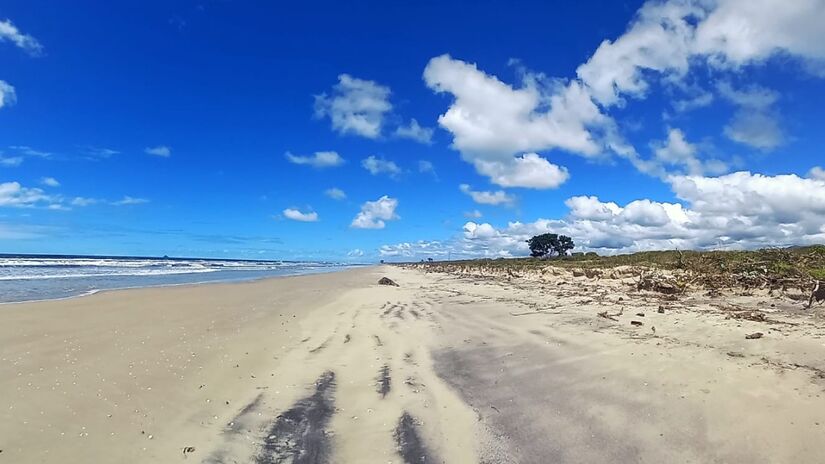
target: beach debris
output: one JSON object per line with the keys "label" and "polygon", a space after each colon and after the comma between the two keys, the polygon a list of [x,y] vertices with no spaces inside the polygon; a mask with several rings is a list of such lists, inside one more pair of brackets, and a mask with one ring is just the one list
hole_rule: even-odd
{"label": "beach debris", "polygon": [[643,323],[643,322],[635,320],[631,320],[630,323],[632,325],[637,327],[645,325]]}
{"label": "beach debris", "polygon": [[182,453],[186,459],[187,456],[188,458],[187,454],[196,452],[195,451],[195,447],[189,446],[187,446],[182,448]]}
{"label": "beach debris", "polygon": [[825,282],[821,281],[816,281],[810,295],[808,303],[806,308],[812,308],[813,304],[821,301],[825,301]]}
{"label": "beach debris", "polygon": [[665,313],[665,309],[663,305],[660,305],[658,308],[657,312],[661,314],[663,314]]}
{"label": "beach debris", "polygon": [[726,353],[730,357],[744,358],[745,356],[745,355],[739,352],[730,351]]}
{"label": "beach debris", "polygon": [[398,287],[399,285],[391,279],[390,279],[386,277],[382,277],[378,282],[379,285],[394,286]]}
{"label": "beach debris", "polygon": [[618,321],[618,317],[622,315],[623,313],[623,309],[625,308],[621,308],[618,313],[611,314],[606,310],[602,312],[597,313],[597,316],[615,321]]}
{"label": "beach debris", "polygon": [[590,279],[600,279],[602,276],[602,272],[598,270],[594,269],[585,269],[584,272],[585,276]]}
{"label": "beach debris", "polygon": [[763,337],[765,335],[761,332],[754,332],[756,333],[748,334],[744,337],[747,339],[759,339]]}
{"label": "beach debris", "polygon": [[645,290],[652,291],[668,295],[674,295],[682,292],[682,289],[676,281],[672,278],[656,274],[648,274],[640,273],[638,282],[636,284],[637,290]]}
{"label": "beach debris", "polygon": [[636,312],[636,316],[641,317],[645,317],[645,313],[641,312],[637,313]]}

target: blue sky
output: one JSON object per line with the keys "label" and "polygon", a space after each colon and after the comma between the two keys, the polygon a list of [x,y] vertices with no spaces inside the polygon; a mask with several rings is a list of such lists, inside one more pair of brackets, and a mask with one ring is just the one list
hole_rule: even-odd
{"label": "blue sky", "polygon": [[201,256],[251,258],[359,260],[522,255],[529,235],[550,231],[570,234],[582,250],[612,253],[665,248],[743,248],[825,242],[825,180],[822,125],[825,109],[825,2],[806,0],[788,6],[775,1],[633,2],[428,2],[306,2],[262,5],[239,1],[143,2],[137,5],[104,5],[98,2],[12,2],[0,7],[0,252]]}

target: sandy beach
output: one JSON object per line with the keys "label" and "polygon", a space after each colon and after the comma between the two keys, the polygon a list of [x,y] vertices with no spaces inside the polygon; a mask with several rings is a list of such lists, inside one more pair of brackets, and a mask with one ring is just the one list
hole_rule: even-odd
{"label": "sandy beach", "polygon": [[[268,279],[254,282],[111,291],[72,299],[0,306],[0,463],[161,463],[172,462],[238,463],[476,463],[718,462],[735,463],[825,462],[825,320],[822,307],[806,310],[797,302],[760,292],[709,294],[695,290],[675,298],[631,287],[632,276],[588,277],[563,270],[527,275],[472,275],[378,266],[326,274]],[[376,284],[384,275],[398,283],[397,287]]]}

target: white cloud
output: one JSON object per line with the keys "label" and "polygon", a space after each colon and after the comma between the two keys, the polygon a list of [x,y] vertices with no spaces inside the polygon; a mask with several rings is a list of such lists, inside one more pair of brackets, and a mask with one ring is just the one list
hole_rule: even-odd
{"label": "white cloud", "polygon": [[52,153],[39,150],[33,148],[28,146],[18,145],[16,146],[9,146],[10,149],[14,150],[21,155],[27,157],[34,157],[47,159],[52,157]]}
{"label": "white cloud", "polygon": [[330,198],[337,200],[343,200],[347,198],[346,194],[343,190],[333,187],[325,190],[324,194]]}
{"label": "white cloud", "polygon": [[39,180],[41,184],[49,187],[58,187],[60,186],[60,182],[56,179],[52,177],[43,177]]}
{"label": "white cloud", "polygon": [[150,147],[145,148],[144,152],[147,154],[160,157],[167,157],[171,156],[171,148],[167,146],[161,145],[160,146]]}
{"label": "white cloud", "polygon": [[320,152],[315,152],[314,155],[308,156],[304,156],[294,155],[288,152],[285,155],[286,159],[293,164],[304,165],[308,165],[317,168],[337,167],[343,165],[345,161],[336,151],[322,151]]}
{"label": "white cloud", "polygon": [[708,173],[715,175],[721,174],[727,171],[728,167],[725,162],[715,159],[701,160],[698,154],[699,150],[696,145],[688,142],[683,131],[672,127],[668,132],[667,140],[651,142],[651,147],[654,153],[654,158],[645,162],[643,169],[650,174],[664,176],[676,173],[694,175],[701,175]]}
{"label": "white cloud", "polygon": [[408,126],[400,126],[396,128],[395,135],[397,137],[410,139],[425,144],[432,144],[432,138],[434,131],[432,128],[424,127],[420,126],[416,119],[411,119],[411,120]]}
{"label": "white cloud", "polygon": [[[740,249],[825,243],[825,180],[788,175],[768,176],[746,172],[737,172],[717,177],[689,176],[671,176],[668,181],[674,193],[683,203],[658,202],[646,199],[635,200],[621,206],[613,202],[604,202],[593,196],[570,197],[565,203],[570,210],[566,217],[559,219],[539,219],[531,223],[511,222],[499,228],[487,223],[468,222],[464,227],[462,235],[448,242],[440,242],[441,251],[450,251],[454,257],[503,256],[524,256],[528,253],[525,241],[534,235],[547,232],[564,234],[573,238],[579,251],[593,250],[606,254],[658,249]],[[427,256],[413,243],[403,248],[406,257]],[[400,250],[397,245],[388,245],[387,250]]]}
{"label": "white cloud", "polygon": [[588,61],[578,68],[577,75],[587,86],[596,101],[605,106],[624,104],[623,94],[629,95],[639,98],[644,97],[649,87],[645,71],[652,71],[682,75],[688,71],[692,37],[694,28],[689,20],[702,16],[703,12],[692,3],[671,1],[669,2],[649,2],[642,6],[626,32],[614,41],[607,40],[603,41]]}
{"label": "white cloud", "polygon": [[557,148],[593,156],[600,153],[601,148],[588,131],[588,126],[603,124],[604,118],[581,87],[575,83],[565,86],[559,83],[547,84],[540,75],[525,75],[521,87],[515,88],[478,69],[475,65],[443,55],[431,59],[424,70],[424,78],[427,85],[437,93],[449,93],[455,98],[449,109],[438,118],[439,124],[453,134],[453,147],[461,152],[469,162],[477,158],[491,161],[505,161],[515,153]]}
{"label": "white cloud", "polygon": [[470,219],[478,219],[482,217],[483,217],[483,215],[480,211],[476,209],[477,210],[468,211],[464,213],[464,217]]}
{"label": "white cloud", "polygon": [[103,147],[87,147],[83,150],[88,159],[94,160],[103,159],[107,159],[115,155],[120,154],[120,151],[114,149]]}
{"label": "white cloud", "polygon": [[686,98],[681,99],[677,99],[672,102],[672,105],[676,111],[682,113],[709,106],[714,102],[715,98],[713,93],[700,89],[692,95]]}
{"label": "white cloud", "polygon": [[816,166],[812,168],[811,168],[808,174],[808,177],[814,179],[818,180],[825,181],[825,171],[822,167]]}
{"label": "white cloud", "polygon": [[353,134],[373,139],[378,138],[381,134],[385,114],[391,110],[392,106],[389,101],[390,89],[373,81],[359,79],[346,74],[338,75],[339,82],[333,87],[332,95],[323,94],[315,96],[315,115],[320,118],[329,116],[334,130],[342,134]]}
{"label": "white cloud", "polygon": [[665,75],[670,79],[679,79],[686,74],[695,58],[703,59],[714,66],[726,69],[734,69],[750,63],[760,62],[777,54],[784,53],[809,61],[820,62],[825,56],[825,30],[821,26],[825,21],[825,3],[821,0],[802,0],[789,3],[779,0],[721,0],[705,2],[685,2],[681,1],[649,2],[642,6],[626,32],[614,41],[605,40],[587,62],[579,67],[577,74],[600,104],[607,106],[624,104],[623,94],[643,99],[649,88],[650,71]]}
{"label": "white cloud", "polygon": [[821,0],[796,0],[792,2],[786,2],[779,0],[719,0],[711,13],[699,24],[695,31],[695,41],[693,47],[695,52],[710,55],[716,65],[734,67],[765,60],[777,54],[782,53],[797,56],[804,60],[817,62],[825,58],[825,30],[822,26],[825,22],[825,3]]}
{"label": "white cloud", "polygon": [[55,197],[47,194],[42,190],[38,188],[31,188],[23,187],[19,182],[5,182],[0,184],[0,207],[26,207],[47,206],[60,200]]}
{"label": "white cloud", "polygon": [[0,20],[0,42],[7,41],[11,42],[31,55],[36,56],[41,54],[43,47],[35,38],[27,34],[22,33],[10,20],[6,19],[7,20]]}
{"label": "white cloud", "polygon": [[399,217],[395,212],[398,205],[398,200],[385,195],[375,201],[367,201],[361,206],[361,210],[352,221],[351,227],[362,229],[383,229],[386,221],[399,219]]}
{"label": "white cloud", "polygon": [[471,186],[467,184],[461,184],[459,187],[460,191],[470,196],[473,200],[475,202],[479,204],[494,205],[512,205],[515,201],[515,197],[501,190],[497,191],[476,191],[472,190]]}
{"label": "white cloud", "polygon": [[283,209],[283,214],[286,218],[297,221],[304,222],[316,222],[320,219],[317,213],[312,211],[304,213],[299,210],[291,208]]}
{"label": "white cloud", "polygon": [[0,154],[0,166],[11,167],[15,167],[19,166],[23,163],[24,159],[20,156],[6,157]]}
{"label": "white cloud", "polygon": [[70,205],[73,206],[83,207],[92,205],[96,204],[100,202],[100,200],[92,198],[82,197],[75,197],[70,201]]}
{"label": "white cloud", "polygon": [[0,80],[0,108],[13,105],[16,101],[16,93],[14,87],[5,81]]}
{"label": "white cloud", "polygon": [[131,197],[132,196],[125,196],[120,200],[112,202],[113,205],[120,206],[135,205],[148,203],[149,201],[148,199]]}
{"label": "white cloud", "polygon": [[[452,147],[461,152],[463,158],[478,167],[487,165],[479,161],[512,165],[514,155],[558,149],[592,158],[612,152],[628,160],[642,172],[662,176],[662,166],[655,160],[644,160],[621,136],[613,119],[603,111],[625,105],[625,97],[645,98],[654,81],[685,93],[687,97],[674,99],[673,107],[681,112],[711,104],[714,96],[687,79],[693,66],[709,65],[722,76],[738,71],[745,65],[758,64],[773,56],[788,55],[800,59],[809,69],[825,78],[825,29],[820,26],[825,20],[825,0],[801,0],[790,6],[779,0],[725,0],[696,2],[674,0],[646,2],[640,9],[626,31],[614,40],[605,40],[577,70],[577,80],[561,80],[523,71],[520,85],[513,86],[483,72],[475,65],[443,55],[431,59],[424,71],[425,83],[437,93],[450,93],[454,99],[447,111],[439,117],[439,124],[453,135]],[[726,134],[734,140],[767,150],[781,143],[784,139],[776,114],[768,109],[757,112],[742,110],[727,127]],[[711,167],[718,173],[724,167],[719,160],[711,160],[705,170]]]}
{"label": "white cloud", "polygon": [[725,126],[724,131],[725,135],[734,141],[764,150],[770,150],[782,144],[784,140],[784,136],[782,131],[776,118],[766,113],[739,111],[732,120],[729,125]]}
{"label": "white cloud", "polygon": [[357,257],[363,257],[365,253],[364,252],[363,250],[357,248],[351,250],[347,253],[347,257],[352,257],[350,258]]}
{"label": "white cloud", "polygon": [[724,132],[731,140],[764,150],[770,150],[783,143],[785,137],[778,121],[779,117],[772,108],[779,98],[779,94],[775,91],[754,85],[741,89],[734,89],[729,82],[722,82],[717,86],[720,93],[724,98],[738,107],[730,123],[724,127]]}
{"label": "white cloud", "polygon": [[427,160],[419,160],[418,163],[418,169],[420,173],[430,173],[435,174],[435,169],[433,163]]}
{"label": "white cloud", "polygon": [[504,162],[477,160],[474,163],[478,172],[489,177],[492,183],[505,187],[521,187],[539,189],[547,189],[556,188],[562,184],[570,177],[567,169],[551,163],[535,153],[527,153],[508,162]]}
{"label": "white cloud", "polygon": [[361,164],[363,168],[370,172],[373,175],[386,174],[392,177],[394,177],[401,173],[401,169],[392,161],[377,158],[372,155],[363,160]]}

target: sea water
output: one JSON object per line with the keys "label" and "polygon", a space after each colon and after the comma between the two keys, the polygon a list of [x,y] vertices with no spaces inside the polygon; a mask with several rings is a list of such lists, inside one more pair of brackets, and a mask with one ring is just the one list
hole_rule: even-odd
{"label": "sea water", "polygon": [[0,255],[0,303],[63,298],[94,293],[101,290],[203,283],[251,280],[269,277],[335,271],[349,266],[339,263],[323,262],[272,261],[208,259],[114,257],[64,256],[52,255]]}

